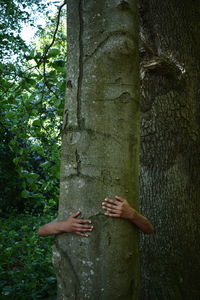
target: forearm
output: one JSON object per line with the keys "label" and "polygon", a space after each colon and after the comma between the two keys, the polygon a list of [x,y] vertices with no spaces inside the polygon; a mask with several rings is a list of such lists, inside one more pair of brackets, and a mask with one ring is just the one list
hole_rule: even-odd
{"label": "forearm", "polygon": [[150,234],[153,233],[153,227],[148,219],[136,211],[137,210],[131,209],[130,217],[129,220],[137,226],[142,232],[146,234]]}
{"label": "forearm", "polygon": [[62,229],[61,223],[63,223],[56,220],[53,221],[53,222],[46,224],[40,227],[37,234],[40,236],[44,236],[55,235],[63,232]]}

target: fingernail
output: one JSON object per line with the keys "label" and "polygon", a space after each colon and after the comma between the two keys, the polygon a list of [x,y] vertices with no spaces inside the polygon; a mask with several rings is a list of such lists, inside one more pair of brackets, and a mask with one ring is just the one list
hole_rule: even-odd
{"label": "fingernail", "polygon": [[102,202],[102,205],[105,205],[105,202]]}
{"label": "fingernail", "polygon": [[109,198],[105,198],[105,201],[109,200],[107,199]]}

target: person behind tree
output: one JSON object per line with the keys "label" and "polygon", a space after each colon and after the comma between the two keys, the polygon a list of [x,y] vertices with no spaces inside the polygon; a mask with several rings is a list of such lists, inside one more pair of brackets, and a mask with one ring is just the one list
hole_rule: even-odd
{"label": "person behind tree", "polygon": [[[153,227],[148,219],[142,215],[129,205],[127,200],[119,196],[115,196],[115,199],[106,198],[102,203],[102,208],[107,211],[103,214],[109,217],[119,218],[123,218],[132,223],[140,229],[143,233],[148,234],[153,233]],[[91,232],[94,228],[90,220],[76,218],[82,213],[77,212],[70,215],[67,219],[63,221],[59,221],[56,219],[49,223],[45,224],[39,228],[38,233],[39,236],[57,235],[63,233],[72,233],[81,236],[86,237],[88,236],[87,232]]]}

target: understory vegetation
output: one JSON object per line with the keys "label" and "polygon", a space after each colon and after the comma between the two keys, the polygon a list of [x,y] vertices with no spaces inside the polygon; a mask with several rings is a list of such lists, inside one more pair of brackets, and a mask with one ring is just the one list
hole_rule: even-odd
{"label": "understory vegetation", "polygon": [[[56,280],[51,261],[51,254],[52,238],[39,238],[36,233],[39,226],[53,219],[56,215],[59,193],[59,174],[60,158],[61,128],[65,90],[66,58],[65,2],[60,1],[24,0],[4,0],[0,2],[1,13],[0,21],[1,31],[0,60],[0,177],[0,256],[1,263],[0,272],[0,299],[55,299],[56,289]],[[20,34],[25,27],[31,27],[35,35],[31,42],[26,42]],[[42,25],[37,23],[38,18],[44,21]]]}
{"label": "understory vegetation", "polygon": [[0,288],[1,292],[0,299],[18,299],[22,300],[35,299],[47,299],[52,300],[56,298],[56,280],[51,261],[51,249],[53,241],[53,237],[41,238],[37,236],[37,230],[40,225],[51,220],[52,216],[33,216],[26,214],[14,214],[6,218],[0,218],[0,259],[1,263],[0,270]]}

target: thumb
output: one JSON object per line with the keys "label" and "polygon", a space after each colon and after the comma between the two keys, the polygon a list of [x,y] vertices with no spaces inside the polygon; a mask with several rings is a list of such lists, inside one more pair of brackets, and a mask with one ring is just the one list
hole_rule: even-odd
{"label": "thumb", "polygon": [[78,211],[78,212],[71,214],[70,216],[74,218],[78,217],[78,216],[82,213]]}

